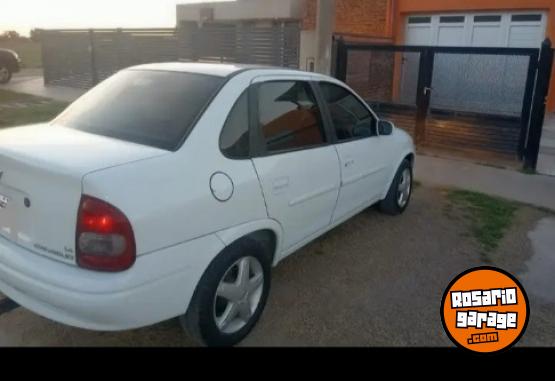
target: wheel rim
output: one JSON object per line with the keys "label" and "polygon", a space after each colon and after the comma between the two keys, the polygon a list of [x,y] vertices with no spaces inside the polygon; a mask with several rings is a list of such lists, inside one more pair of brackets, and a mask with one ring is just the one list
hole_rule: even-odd
{"label": "wheel rim", "polygon": [[411,173],[409,168],[406,168],[402,173],[398,188],[398,196],[397,198],[398,206],[402,208],[407,204],[410,197],[411,191]]}
{"label": "wheel rim", "polygon": [[213,317],[217,327],[223,333],[228,334],[232,334],[237,332],[247,325],[256,311],[260,303],[264,285],[264,274],[262,266],[258,259],[251,257],[243,257],[230,266],[220,281],[216,293],[214,300]]}
{"label": "wheel rim", "polygon": [[8,76],[9,76],[9,72],[7,68],[5,67],[0,67],[0,82],[7,80]]}

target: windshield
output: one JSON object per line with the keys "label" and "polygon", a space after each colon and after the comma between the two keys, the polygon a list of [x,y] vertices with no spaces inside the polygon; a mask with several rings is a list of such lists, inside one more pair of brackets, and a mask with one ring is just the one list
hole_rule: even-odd
{"label": "windshield", "polygon": [[127,70],[114,75],[93,89],[74,103],[59,117],[54,122],[63,126],[91,133],[168,150],[176,150],[196,120],[223,82],[225,78],[191,73],[141,70]]}

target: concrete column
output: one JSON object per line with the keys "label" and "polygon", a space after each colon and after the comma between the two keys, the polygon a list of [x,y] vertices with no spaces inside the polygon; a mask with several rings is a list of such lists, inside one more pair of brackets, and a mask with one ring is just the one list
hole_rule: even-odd
{"label": "concrete column", "polygon": [[332,45],[332,39],[335,26],[335,0],[317,0],[318,2],[316,18],[316,51],[315,68],[317,72],[328,75],[331,74]]}

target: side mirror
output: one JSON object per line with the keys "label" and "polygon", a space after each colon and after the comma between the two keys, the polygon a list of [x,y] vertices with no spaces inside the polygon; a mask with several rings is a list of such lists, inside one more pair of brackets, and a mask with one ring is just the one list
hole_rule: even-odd
{"label": "side mirror", "polygon": [[380,120],[378,124],[379,135],[391,135],[393,132],[393,123],[389,121],[385,120]]}

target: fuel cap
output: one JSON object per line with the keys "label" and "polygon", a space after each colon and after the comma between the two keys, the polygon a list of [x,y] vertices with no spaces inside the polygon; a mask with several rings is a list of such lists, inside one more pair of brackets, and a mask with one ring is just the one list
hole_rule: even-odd
{"label": "fuel cap", "polygon": [[212,175],[210,181],[210,188],[213,195],[217,200],[223,202],[228,201],[232,197],[234,190],[234,186],[232,181],[230,177],[226,174],[221,172],[217,172]]}

